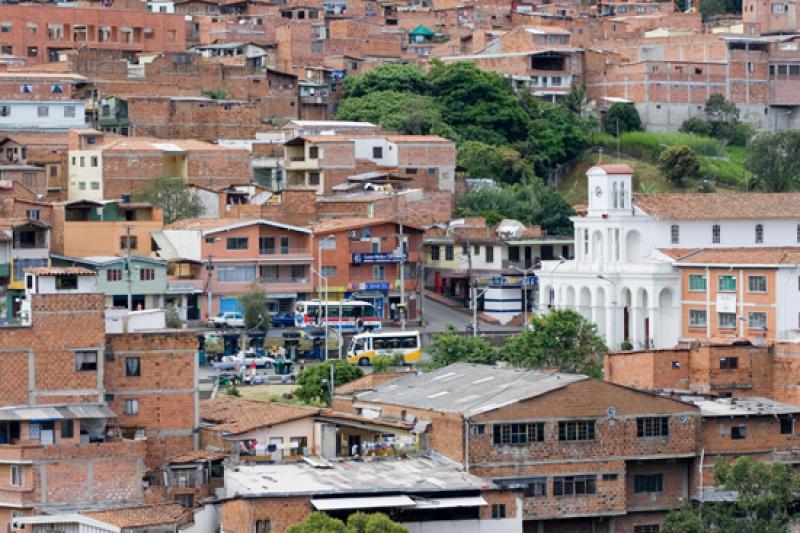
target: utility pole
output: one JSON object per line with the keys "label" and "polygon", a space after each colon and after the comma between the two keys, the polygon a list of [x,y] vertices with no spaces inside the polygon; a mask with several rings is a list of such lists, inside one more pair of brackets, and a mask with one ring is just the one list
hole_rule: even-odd
{"label": "utility pole", "polygon": [[131,259],[131,224],[125,225],[126,233],[126,259],[127,281],[127,306],[129,311],[132,311],[132,282]]}
{"label": "utility pole", "polygon": [[399,261],[400,269],[400,290],[401,324],[401,329],[406,330],[406,313],[407,313],[405,297],[405,274],[404,276],[405,266],[406,248],[404,238],[404,231],[402,219],[399,219],[399,241],[400,257]]}
{"label": "utility pole", "polygon": [[332,406],[335,383],[334,378],[334,364],[329,362],[329,389],[330,403]]}

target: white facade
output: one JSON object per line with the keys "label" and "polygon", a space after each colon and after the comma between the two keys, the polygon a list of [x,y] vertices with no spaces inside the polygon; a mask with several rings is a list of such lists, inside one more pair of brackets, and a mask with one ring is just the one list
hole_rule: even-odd
{"label": "white facade", "polygon": [[159,0],[157,1],[152,1],[148,2],[148,11],[155,13],[160,13],[175,14],[175,4],[171,1],[167,1]]}
{"label": "white facade", "polygon": [[[354,138],[355,148],[355,160],[369,160],[380,166],[395,167],[398,165],[398,150],[396,145],[383,138],[371,138]],[[380,148],[380,153],[381,157],[375,157],[376,154],[373,148]]]}
{"label": "white facade", "polygon": [[777,333],[778,338],[785,339],[791,339],[800,338],[800,264],[789,268],[779,268],[776,275],[777,297],[776,305]]}
{"label": "white facade", "polygon": [[81,128],[85,127],[85,117],[84,102],[76,100],[44,100],[40,101],[22,100],[1,100],[0,105],[0,129],[9,130],[39,130]]}
{"label": "white facade", "polygon": [[82,200],[103,201],[103,163],[101,150],[69,150],[68,155],[68,201]]}

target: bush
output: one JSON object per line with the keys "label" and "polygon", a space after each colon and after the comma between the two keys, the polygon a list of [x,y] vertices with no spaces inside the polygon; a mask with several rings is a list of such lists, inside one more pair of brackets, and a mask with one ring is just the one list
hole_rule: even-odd
{"label": "bush", "polygon": [[712,128],[708,121],[700,118],[691,118],[685,121],[684,121],[680,128],[680,132],[709,137],[712,135]]}
{"label": "bush", "polygon": [[227,389],[226,394],[230,396],[239,397],[241,397],[241,394],[238,388],[234,386],[232,386]]}
{"label": "bush", "polygon": [[682,186],[686,178],[693,179],[699,176],[700,162],[696,154],[690,147],[681,145],[669,147],[662,152],[659,158],[659,166],[662,172],[669,182],[676,186]]}
{"label": "bush", "polygon": [[712,193],[716,192],[716,184],[710,180],[704,179],[699,183],[697,187],[697,191],[703,193]]}
{"label": "bush", "polygon": [[617,136],[629,131],[642,131],[642,127],[641,120],[638,112],[634,105],[629,103],[614,103],[609,109],[605,116],[604,131],[610,135]]}
{"label": "bush", "polygon": [[620,346],[621,351],[632,351],[634,347],[633,346],[629,341],[623,341]]}

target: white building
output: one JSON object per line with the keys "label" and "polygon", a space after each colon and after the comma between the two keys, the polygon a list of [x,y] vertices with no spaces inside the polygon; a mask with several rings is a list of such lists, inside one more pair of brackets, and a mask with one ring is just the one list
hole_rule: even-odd
{"label": "white building", "polygon": [[45,130],[66,130],[72,128],[83,128],[85,124],[85,115],[84,102],[77,100],[1,100],[0,105],[0,129],[7,130],[24,130],[28,131]]}
{"label": "white building", "polygon": [[686,249],[687,254],[696,249],[711,248],[787,246],[800,244],[800,194],[749,193],[745,194],[710,194],[696,193],[632,195],[632,169],[625,165],[598,164],[587,171],[589,199],[587,216],[573,218],[576,252],[574,261],[544,261],[539,275],[542,312],[552,307],[573,309],[595,322],[610,349],[617,349],[625,339],[636,348],[673,346],[679,340],[681,328],[681,289],[679,275],[671,257],[658,251],[664,249]]}

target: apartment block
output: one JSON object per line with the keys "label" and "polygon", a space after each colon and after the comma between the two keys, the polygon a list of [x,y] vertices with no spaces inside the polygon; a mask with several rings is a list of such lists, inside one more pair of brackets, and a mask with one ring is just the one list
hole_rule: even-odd
{"label": "apartment block", "polygon": [[385,219],[348,217],[321,221],[313,226],[315,245],[315,258],[323,278],[327,278],[327,283],[321,280],[315,280],[317,292],[327,290],[329,299],[336,300],[350,298],[373,303],[379,318],[389,318],[389,306],[401,304],[400,277],[400,249],[403,254],[403,270],[406,305],[406,317],[414,319],[417,315],[416,292],[419,288],[419,270],[423,230],[419,227],[404,225],[401,232],[399,223]]}
{"label": "apartment block", "polygon": [[[85,121],[84,103],[82,99],[89,80],[82,76],[70,73],[43,73],[9,72],[0,72],[0,131],[64,131],[70,128],[83,128]],[[0,6],[0,17],[5,17],[3,13],[8,12],[9,6]],[[7,26],[0,22],[0,36],[5,35],[4,30]]]}
{"label": "apartment block", "polygon": [[66,163],[67,135],[63,133],[56,133],[52,132],[40,133],[18,132],[20,133],[7,133],[0,142],[0,163],[5,164],[17,164],[37,166],[45,169],[47,180],[47,189],[48,199],[59,199],[60,192],[64,187],[63,180],[66,174]]}
{"label": "apartment block", "polygon": [[83,47],[124,51],[129,53],[148,52],[183,51],[185,47],[185,22],[182,16],[100,8],[64,7],[53,5],[36,5],[36,9],[27,9],[14,5],[0,6],[0,17],[2,28],[0,39],[5,53],[25,58],[26,64],[32,65],[58,61],[61,53]]}
{"label": "apartment block", "polygon": [[50,225],[40,220],[25,218],[8,218],[0,219],[0,278],[5,289],[6,309],[6,320],[13,320],[21,309],[21,300],[25,287],[24,272],[26,268],[47,266],[49,262],[50,244]]}
{"label": "apartment block", "polygon": [[410,376],[386,383],[350,397],[336,395],[333,407],[379,418],[413,420],[427,428],[422,437],[430,448],[463,465],[467,471],[508,490],[522,490],[522,518],[525,529],[564,530],[596,530],[633,531],[633,525],[658,526],[666,513],[690,497],[690,475],[701,421],[700,409],[691,403],[658,396],[581,376],[458,363],[421,376]]}
{"label": "apartment block", "polygon": [[159,247],[158,253],[161,258],[172,260],[187,260],[203,263],[204,270],[189,270],[197,277],[175,280],[182,285],[189,285],[203,294],[205,315],[209,316],[222,312],[239,310],[238,295],[246,292],[255,280],[267,291],[269,300],[281,311],[293,310],[296,300],[313,291],[313,284],[310,269],[313,262],[311,229],[260,219],[184,219],[165,227],[164,231],[152,235]]}

